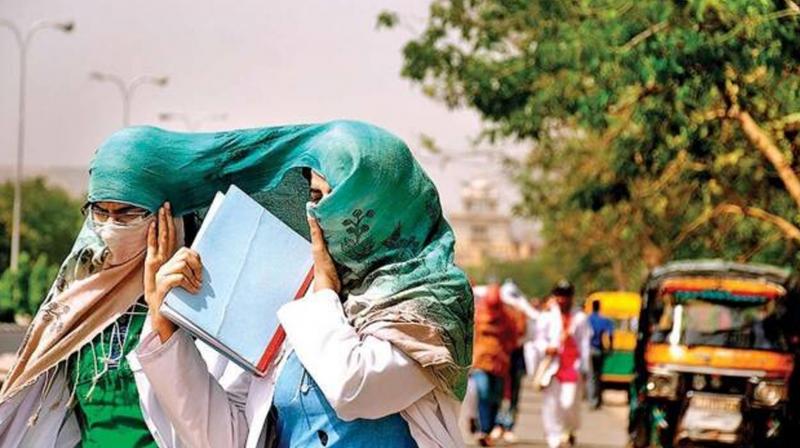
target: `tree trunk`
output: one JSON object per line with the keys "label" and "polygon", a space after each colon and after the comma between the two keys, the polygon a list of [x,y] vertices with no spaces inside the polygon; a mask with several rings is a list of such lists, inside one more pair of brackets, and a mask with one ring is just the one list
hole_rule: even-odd
{"label": "tree trunk", "polygon": [[650,270],[662,264],[666,258],[664,251],[660,247],[649,241],[643,245],[642,254],[646,267]]}
{"label": "tree trunk", "polygon": [[624,291],[628,290],[627,280],[621,260],[618,258],[612,258],[611,261],[612,274],[614,279],[617,290]]}

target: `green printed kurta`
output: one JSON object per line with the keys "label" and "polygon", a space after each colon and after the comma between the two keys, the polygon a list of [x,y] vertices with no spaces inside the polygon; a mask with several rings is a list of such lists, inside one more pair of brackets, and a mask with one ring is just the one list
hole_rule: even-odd
{"label": "green printed kurta", "polygon": [[81,349],[78,363],[71,363],[70,376],[73,380],[78,377],[76,389],[76,411],[82,435],[82,447],[157,447],[155,442],[146,424],[140,407],[139,396],[133,373],[125,356],[137,346],[146,315],[126,314],[118,322],[121,326],[128,325],[121,354],[115,353],[114,359],[119,358],[118,363],[100,376],[92,390],[93,376],[104,368],[102,364],[114,345],[118,345],[118,341],[109,341],[112,337],[111,327],[107,328],[93,340],[93,344],[88,344]]}

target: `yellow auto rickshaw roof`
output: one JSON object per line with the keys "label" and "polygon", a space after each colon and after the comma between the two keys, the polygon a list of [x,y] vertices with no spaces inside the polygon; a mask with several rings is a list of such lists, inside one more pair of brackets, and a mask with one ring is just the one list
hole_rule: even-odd
{"label": "yellow auto rickshaw roof", "polygon": [[612,318],[628,318],[638,316],[641,305],[641,297],[638,293],[622,291],[599,291],[588,296],[585,305],[585,309],[587,313],[591,313],[592,309],[592,302],[600,300],[600,313],[605,316]]}

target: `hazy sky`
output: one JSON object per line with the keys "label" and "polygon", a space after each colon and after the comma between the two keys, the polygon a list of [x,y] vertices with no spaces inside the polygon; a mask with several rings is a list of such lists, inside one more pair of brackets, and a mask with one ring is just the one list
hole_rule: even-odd
{"label": "hazy sky", "polygon": [[[402,136],[416,152],[420,152],[418,136],[421,132],[433,136],[444,147],[464,152],[480,128],[476,114],[468,111],[451,111],[423,95],[418,87],[399,77],[402,61],[401,46],[412,35],[406,30],[375,30],[375,18],[382,9],[393,9],[418,29],[423,28],[429,2],[425,0],[311,0],[307,1],[205,0],[0,0],[0,15],[27,28],[36,19],[74,19],[77,26],[71,35],[49,30],[37,34],[29,51],[28,72],[26,164],[33,166],[86,166],[95,148],[122,124],[121,98],[113,85],[89,80],[88,73],[93,70],[114,73],[128,79],[140,74],[169,75],[168,87],[142,86],[133,99],[131,124],[158,124],[158,112],[228,113],[227,121],[208,124],[205,129],[247,127],[347,118],[369,121]],[[16,147],[18,74],[17,49],[10,32],[0,28],[0,165],[12,165]],[[442,191],[447,208],[457,208],[459,184],[489,169],[495,176],[498,170],[475,164],[450,165],[445,171],[429,163],[424,163]],[[182,130],[182,123],[160,123],[164,126]]]}

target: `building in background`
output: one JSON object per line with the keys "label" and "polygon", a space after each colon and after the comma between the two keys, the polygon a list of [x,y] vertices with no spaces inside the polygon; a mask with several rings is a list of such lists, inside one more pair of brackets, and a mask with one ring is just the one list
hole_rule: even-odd
{"label": "building in background", "polygon": [[534,253],[537,246],[534,224],[516,222],[509,214],[502,211],[498,192],[493,183],[486,179],[475,179],[466,183],[461,191],[462,211],[450,214],[448,218],[456,236],[456,263],[463,266],[478,266],[489,260],[506,261],[516,261],[530,258]]}

